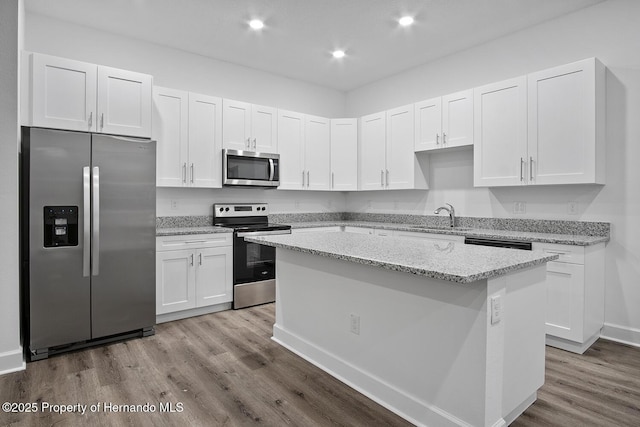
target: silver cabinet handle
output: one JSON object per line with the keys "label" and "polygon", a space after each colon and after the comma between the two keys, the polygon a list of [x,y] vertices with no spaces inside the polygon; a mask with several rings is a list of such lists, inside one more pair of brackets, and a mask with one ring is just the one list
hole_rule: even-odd
{"label": "silver cabinet handle", "polygon": [[530,181],[533,181],[534,177],[533,176],[533,159],[534,158],[530,157],[529,166],[529,175]]}
{"label": "silver cabinet handle", "polygon": [[520,181],[524,181],[523,167],[524,165],[524,160],[521,156],[520,161]]}
{"label": "silver cabinet handle", "polygon": [[381,170],[381,187],[384,187],[384,170]]}
{"label": "silver cabinet handle", "polygon": [[305,185],[305,172],[303,169],[302,174],[302,186],[304,189]]}
{"label": "silver cabinet handle", "polygon": [[92,258],[91,267],[93,276],[99,275],[100,247],[100,197],[99,193],[100,189],[99,174],[99,167],[93,167],[93,195],[92,206],[93,212],[92,227],[93,231],[92,246]]}
{"label": "silver cabinet handle", "polygon": [[272,159],[268,159],[269,163],[269,181],[273,181],[274,180],[275,170],[274,160]]}
{"label": "silver cabinet handle", "polygon": [[332,190],[334,187],[334,182],[335,180],[334,177],[335,179],[334,174],[335,176],[334,172],[332,172],[331,177],[331,186]]}
{"label": "silver cabinet handle", "polygon": [[307,188],[309,187],[310,183],[310,173],[311,172],[307,171]]}
{"label": "silver cabinet handle", "polygon": [[255,151],[257,148],[257,140],[255,137],[253,140],[253,147]]}
{"label": "silver cabinet handle", "polygon": [[387,168],[386,173],[386,185],[388,188],[389,184],[389,172]]}
{"label": "silver cabinet handle", "polygon": [[190,167],[190,182],[193,183],[194,183],[194,163],[192,163]]}
{"label": "silver cabinet handle", "polygon": [[186,170],[187,164],[185,163],[187,162],[183,163],[183,168],[182,179],[183,183],[186,183]]}
{"label": "silver cabinet handle", "polygon": [[194,254],[191,254],[190,257],[190,265],[193,266],[194,266]]}
{"label": "silver cabinet handle", "polygon": [[83,167],[83,243],[83,277],[89,277],[90,273],[90,249],[91,239],[90,240],[91,203],[90,195],[91,189],[91,176],[90,167],[88,166]]}
{"label": "silver cabinet handle", "polygon": [[249,137],[247,138],[246,147],[250,149],[251,147],[251,142]]}
{"label": "silver cabinet handle", "polygon": [[104,113],[101,114],[100,125],[100,129],[102,130],[104,126]]}
{"label": "silver cabinet handle", "polygon": [[442,144],[445,145],[446,143],[446,134],[447,133],[443,132],[443,139]]}
{"label": "silver cabinet handle", "polygon": [[199,253],[199,265],[202,265],[202,253]]}
{"label": "silver cabinet handle", "polygon": [[436,145],[439,145],[439,135],[440,134],[436,133]]}
{"label": "silver cabinet handle", "polygon": [[88,127],[90,128],[92,127],[93,113],[92,111],[90,114],[90,116],[88,120]]}

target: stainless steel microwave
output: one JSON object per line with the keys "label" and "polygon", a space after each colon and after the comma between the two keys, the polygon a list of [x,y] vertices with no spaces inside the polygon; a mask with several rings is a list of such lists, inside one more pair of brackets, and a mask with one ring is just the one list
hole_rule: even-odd
{"label": "stainless steel microwave", "polygon": [[279,154],[269,153],[260,153],[256,152],[227,149],[223,149],[223,185],[228,186],[276,187],[280,184],[279,179]]}

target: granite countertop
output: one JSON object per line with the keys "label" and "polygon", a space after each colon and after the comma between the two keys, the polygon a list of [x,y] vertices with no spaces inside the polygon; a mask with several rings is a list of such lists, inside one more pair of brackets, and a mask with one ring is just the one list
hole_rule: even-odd
{"label": "granite countertop", "polygon": [[283,248],[311,254],[343,260],[464,284],[495,277],[557,259],[558,255],[545,253],[541,251],[525,251],[510,249],[469,245],[453,242],[413,241],[408,246],[406,240],[351,233],[305,233],[297,234],[256,237],[245,237],[246,240],[278,248]]}
{"label": "granite countertop", "polygon": [[190,235],[201,234],[229,233],[233,233],[233,229],[224,227],[216,226],[187,226],[183,227],[177,226],[179,227],[165,227],[156,229],[156,236]]}
{"label": "granite countertop", "polygon": [[609,241],[609,236],[594,236],[571,234],[539,233],[535,232],[458,227],[450,228],[431,227],[407,224],[376,222],[340,220],[342,221],[335,221],[295,222],[290,223],[293,229],[300,228],[309,228],[339,226],[347,226],[418,232],[437,234],[460,235],[460,236],[493,238],[509,240],[517,240],[533,242],[563,244],[581,246],[587,246]]}

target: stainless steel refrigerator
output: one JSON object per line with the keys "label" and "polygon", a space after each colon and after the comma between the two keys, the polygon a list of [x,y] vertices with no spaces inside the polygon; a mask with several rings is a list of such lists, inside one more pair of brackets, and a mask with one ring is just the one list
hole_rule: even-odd
{"label": "stainless steel refrigerator", "polygon": [[155,212],[156,205],[155,168],[155,141],[86,133],[22,127],[21,238],[24,334],[29,358],[36,361],[58,352],[125,338],[152,334],[155,323]]}

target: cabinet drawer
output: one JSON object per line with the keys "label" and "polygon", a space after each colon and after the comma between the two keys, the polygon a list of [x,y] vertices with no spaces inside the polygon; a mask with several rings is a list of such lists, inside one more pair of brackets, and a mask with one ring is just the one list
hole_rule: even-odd
{"label": "cabinet drawer", "polygon": [[156,251],[181,250],[195,248],[204,248],[226,246],[231,246],[232,244],[233,233],[216,233],[214,234],[202,234],[188,235],[166,236],[156,238]]}
{"label": "cabinet drawer", "polygon": [[568,245],[547,243],[541,243],[533,242],[532,247],[533,250],[541,250],[547,253],[554,254],[558,254],[559,256],[558,262],[563,262],[584,265],[585,251],[583,246]]}

